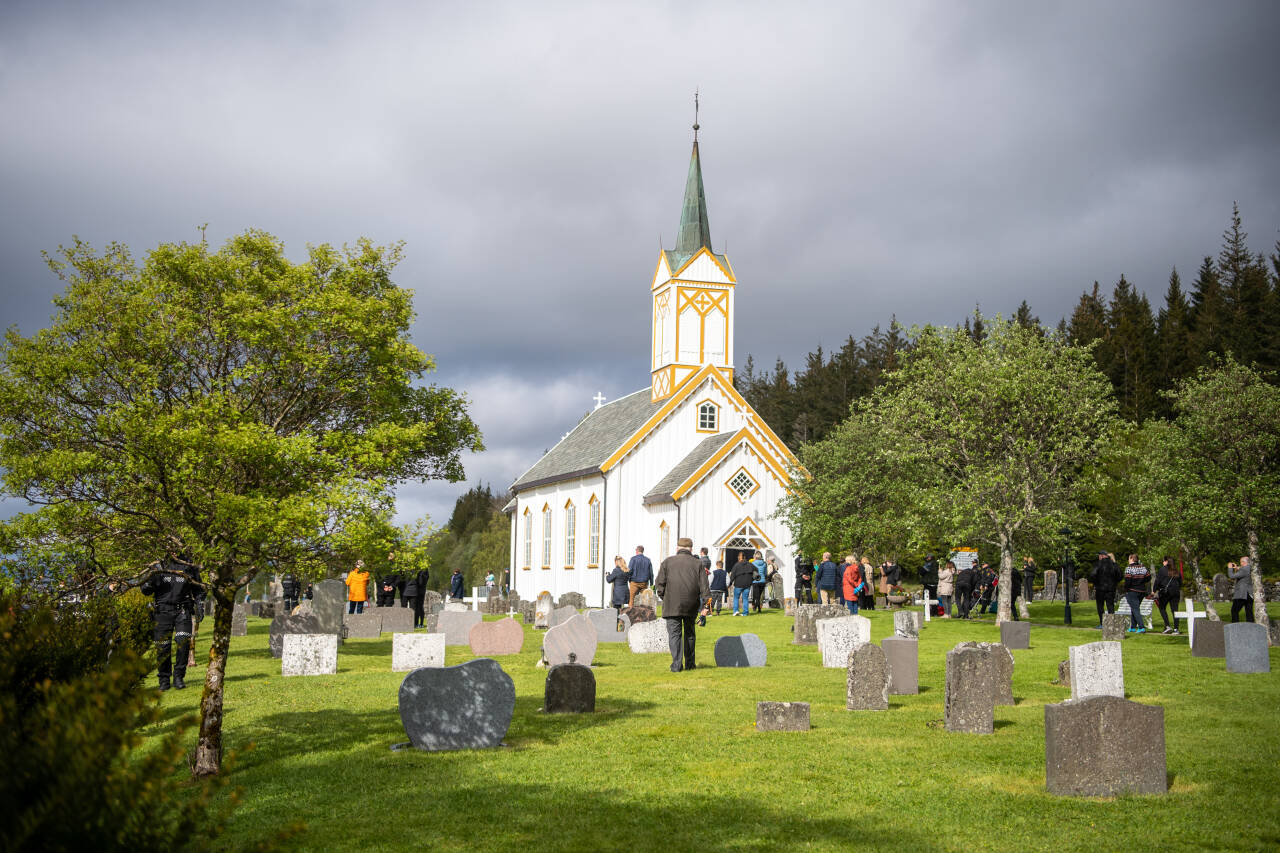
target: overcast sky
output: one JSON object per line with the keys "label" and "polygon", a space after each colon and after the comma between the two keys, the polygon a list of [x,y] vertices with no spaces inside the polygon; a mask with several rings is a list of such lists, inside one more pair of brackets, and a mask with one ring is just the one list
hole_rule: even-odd
{"label": "overcast sky", "polygon": [[[737,275],[736,354],[767,367],[779,356],[793,366],[819,344],[830,350],[896,315],[903,324],[956,323],[975,308],[1009,314],[1024,297],[1041,318],[1054,324],[1097,279],[1108,291],[1122,272],[1157,303],[1175,264],[1189,282],[1204,254],[1216,254],[1234,202],[1239,203],[1253,251],[1273,252],[1280,225],[1280,2],[594,3],[64,3],[6,1],[0,4],[0,320],[29,334],[47,323],[58,284],[39,256],[78,235],[98,246],[120,240],[140,254],[162,241],[196,240],[202,222],[215,244],[251,226],[271,231],[300,259],[308,242],[406,241],[398,282],[417,291],[413,340],[438,360],[437,381],[466,391],[489,450],[468,460],[468,478],[503,489],[589,410],[597,390],[612,399],[648,385],[649,287],[659,245],[673,246],[689,153],[694,87],[702,90],[701,147],[713,246],[729,253]],[[407,484],[400,492],[400,518],[445,520],[466,484]]]}

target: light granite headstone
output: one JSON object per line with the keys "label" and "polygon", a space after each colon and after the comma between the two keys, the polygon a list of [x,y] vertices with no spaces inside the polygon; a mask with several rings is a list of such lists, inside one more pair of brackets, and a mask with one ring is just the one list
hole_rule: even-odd
{"label": "light granite headstone", "polygon": [[1113,696],[1124,699],[1124,679],[1121,642],[1104,641],[1069,647],[1068,667],[1072,699],[1083,699],[1095,696]]}
{"label": "light granite headstone", "polygon": [[403,725],[413,747],[421,750],[434,751],[489,748],[499,746],[510,725],[515,705],[515,684],[497,662],[488,658],[477,658],[452,667],[415,669],[406,676],[399,689],[399,706]]}
{"label": "light granite headstone", "polygon": [[548,627],[553,627],[562,624],[579,615],[576,609],[571,606],[555,607],[550,617]]}
{"label": "light granite headstone", "polygon": [[889,666],[882,647],[869,642],[856,643],[847,657],[846,706],[847,710],[888,710],[888,698],[890,682]]}
{"label": "light granite headstone", "polygon": [[1192,657],[1219,658],[1225,658],[1225,624],[1220,621],[1211,621],[1206,619],[1196,624],[1191,650]]}
{"label": "light granite headstone", "polygon": [[819,649],[822,655],[823,666],[829,668],[847,668],[849,654],[857,644],[870,642],[870,620],[859,615],[847,615],[841,617],[822,619],[816,621]]}
{"label": "light granite headstone", "polygon": [[535,606],[535,613],[534,628],[545,629],[551,627],[551,623],[552,614],[555,608],[553,599],[550,592],[544,590],[537,598]]}
{"label": "light granite headstone", "polygon": [[1163,707],[1143,705],[1113,696],[1098,696],[1045,705],[1045,740],[1046,784],[1049,792],[1056,795],[1110,797],[1122,794],[1164,794],[1168,785]]}
{"label": "light granite headstone", "polygon": [[1058,580],[1058,575],[1056,570],[1048,569],[1044,573],[1044,585],[1043,598],[1046,600],[1054,600],[1057,594]]}
{"label": "light granite headstone", "polygon": [[342,634],[342,618],[347,609],[346,594],[346,587],[342,580],[330,579],[313,585],[312,613],[319,620],[323,633]]}
{"label": "light granite headstone", "polygon": [[245,604],[241,602],[237,602],[233,607],[232,619],[231,636],[247,636],[247,623],[248,609]]}
{"label": "light granite headstone", "polygon": [[767,647],[757,634],[750,633],[739,635],[722,636],[716,640],[713,653],[717,667],[764,667],[767,663]]}
{"label": "light granite headstone", "polygon": [[1268,646],[1268,630],[1266,626],[1251,622],[1240,622],[1225,625],[1223,629],[1226,671],[1232,673],[1270,673],[1270,664]]}
{"label": "light granite headstone", "polygon": [[276,616],[269,627],[269,651],[274,658],[281,658],[283,651],[284,636],[288,634],[310,634],[321,633],[319,622],[313,615],[307,614]]}
{"label": "light granite headstone", "polygon": [[589,667],[593,661],[597,646],[596,631],[590,620],[576,612],[572,617],[551,627],[543,638],[543,659],[551,666],[568,663],[572,660]]}
{"label": "light granite headstone", "polygon": [[971,645],[960,644],[947,653],[946,664],[944,711],[945,730],[955,732],[989,734],[993,732],[994,718],[995,669],[992,665],[989,652]]}
{"label": "light granite headstone", "polygon": [[844,616],[848,613],[846,609],[838,605],[806,604],[799,604],[795,610],[793,644],[806,645],[817,645],[818,639],[816,624],[817,620]]}
{"label": "light granite headstone", "polygon": [[894,635],[898,637],[910,639],[918,639],[919,635],[919,628],[916,618],[917,614],[913,611],[902,610],[894,612]]}
{"label": "light granite headstone", "polygon": [[757,703],[756,731],[810,731],[810,704],[805,702],[782,702],[762,701]]}
{"label": "light granite headstone", "polygon": [[579,592],[573,592],[567,592],[561,595],[557,603],[557,607],[571,607],[578,611],[587,607],[585,596]]}
{"label": "light granite headstone", "polygon": [[421,668],[443,668],[445,661],[445,635],[438,633],[394,633],[392,637],[392,672],[405,672]]}
{"label": "light granite headstone", "polygon": [[1126,631],[1130,624],[1129,616],[1120,614],[1104,613],[1102,619],[1102,640],[1107,641],[1122,641]]}
{"label": "light granite headstone", "polygon": [[544,700],[543,711],[547,713],[591,713],[595,711],[596,689],[595,676],[589,666],[576,662],[570,662],[553,665],[548,672],[544,687]]}
{"label": "light granite headstone", "polygon": [[517,654],[522,650],[524,639],[524,630],[514,618],[505,618],[497,621],[479,622],[471,627],[468,636],[468,642],[472,653],[478,657],[490,657]]}
{"label": "light granite headstone", "polygon": [[350,614],[344,616],[344,623],[346,631],[346,639],[356,639],[379,638],[383,628],[383,611],[391,608],[368,609],[363,614]]}
{"label": "light granite headstone", "polygon": [[331,674],[337,673],[337,647],[338,639],[336,634],[287,634],[283,636],[282,663],[282,676],[305,676]]}
{"label": "light granite headstone", "polygon": [[880,642],[890,671],[889,694],[894,695],[918,695],[918,640],[896,637],[886,637]]}
{"label": "light granite headstone", "polygon": [[667,631],[664,621],[655,621],[633,624],[628,633],[628,643],[632,653],[661,653],[670,652]]}
{"label": "light granite headstone", "polygon": [[994,692],[993,699],[994,705],[1015,705],[1012,690],[1012,679],[1014,667],[1014,659],[1011,651],[999,643],[965,641],[959,644],[955,648],[975,648],[985,655],[993,671],[992,685]]}
{"label": "light granite headstone", "polygon": [[438,592],[434,590],[427,590],[423,595],[423,602],[424,612],[431,612],[432,608],[438,605],[442,605],[444,601],[443,596]]}
{"label": "light granite headstone", "polygon": [[447,612],[465,612],[472,611],[474,608],[464,602],[456,600],[450,600],[444,603],[443,610]]}
{"label": "light granite headstone", "polygon": [[456,612],[446,610],[437,615],[436,632],[444,634],[446,638],[446,646],[469,646],[469,635],[472,628],[483,620],[482,614],[476,611]]}
{"label": "light granite headstone", "polygon": [[619,615],[615,609],[611,608],[589,610],[585,615],[595,629],[598,643],[619,643],[626,642],[631,623],[629,617],[625,614]]}
{"label": "light granite headstone", "polygon": [[1027,621],[1004,621],[1000,626],[1001,644],[1010,649],[1028,649],[1031,624]]}
{"label": "light granite headstone", "polygon": [[412,608],[400,607],[390,607],[388,608],[380,608],[378,612],[382,615],[381,632],[386,633],[405,633],[414,631],[414,614]]}

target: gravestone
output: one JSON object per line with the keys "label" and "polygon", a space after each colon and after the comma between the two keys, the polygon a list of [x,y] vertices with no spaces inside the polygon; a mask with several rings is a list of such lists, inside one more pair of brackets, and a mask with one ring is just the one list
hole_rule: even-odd
{"label": "gravestone", "polygon": [[789,617],[794,616],[794,611],[796,604],[796,600],[792,597],[786,597],[784,600],[783,610],[784,608],[784,615]]}
{"label": "gravestone", "polygon": [[637,592],[631,602],[633,607],[643,607],[651,609],[656,612],[658,607],[658,601],[655,591],[651,588],[647,588]]}
{"label": "gravestone", "polygon": [[1104,613],[1102,619],[1102,640],[1107,641],[1113,641],[1118,642],[1123,640],[1127,629],[1131,623],[1129,615]]}
{"label": "gravestone", "polygon": [[817,645],[818,639],[817,635],[816,620],[839,617],[847,615],[847,610],[839,605],[802,604],[797,605],[793,629],[794,629],[793,644],[808,645]]}
{"label": "gravestone", "polygon": [[1210,621],[1206,619],[1196,626],[1191,651],[1193,657],[1214,658],[1225,658],[1225,625],[1220,621]]}
{"label": "gravestone", "polygon": [[767,649],[764,642],[756,634],[748,633],[742,635],[722,636],[716,640],[713,653],[717,667],[764,667],[767,662]]}
{"label": "gravestone", "polygon": [[517,654],[522,650],[524,639],[524,631],[520,624],[512,618],[506,618],[496,621],[478,622],[471,627],[468,634],[468,641],[472,654],[478,657],[490,657]]}
{"label": "gravestone", "polygon": [[1043,598],[1046,600],[1053,600],[1056,598],[1058,582],[1058,575],[1056,570],[1049,569],[1044,572],[1044,585]]}
{"label": "gravestone", "polygon": [[1230,600],[1233,590],[1233,584],[1227,576],[1221,573],[1213,575],[1213,593],[1215,601],[1226,601]]}
{"label": "gravestone", "polygon": [[1104,641],[1069,647],[1069,672],[1072,700],[1078,700],[1098,696],[1110,696],[1124,698],[1124,677],[1122,661],[1122,647],[1119,642]]}
{"label": "gravestone", "polygon": [[579,615],[576,609],[571,606],[555,607],[550,617],[548,627],[553,627],[562,624]]}
{"label": "gravestone", "polygon": [[284,636],[288,634],[308,634],[321,633],[319,622],[313,615],[307,614],[276,616],[269,627],[269,650],[273,657],[280,658],[283,652]]}
{"label": "gravestone", "polygon": [[955,732],[990,734],[994,729],[994,702],[996,670],[991,661],[991,654],[975,645],[961,644],[947,652],[946,663],[944,710],[945,730]]}
{"label": "gravestone", "polygon": [[626,642],[631,623],[629,618],[626,614],[618,615],[617,611],[612,608],[589,610],[586,616],[595,629],[598,643]]}
{"label": "gravestone", "polygon": [[256,615],[260,618],[269,620],[274,618],[276,611],[276,603],[271,601],[265,601],[260,604]]}
{"label": "gravestone", "polygon": [[1113,696],[1097,696],[1090,698],[1045,705],[1045,736],[1046,784],[1050,793],[1058,795],[1111,797],[1121,794],[1162,794],[1168,791],[1163,707],[1143,705]]}
{"label": "gravestone", "polygon": [[632,653],[657,653],[670,652],[666,627],[663,622],[655,620],[632,625],[628,633],[628,643]]}
{"label": "gravestone", "polygon": [[313,603],[311,599],[302,599],[294,610],[294,615],[314,615]]}
{"label": "gravestone", "polygon": [[521,601],[517,608],[526,626],[534,626],[536,621],[536,602],[532,601]]}
{"label": "gravestone", "polygon": [[919,635],[919,629],[916,617],[920,615],[915,612],[902,610],[894,612],[894,636],[909,639],[918,639]]}
{"label": "gravestone", "polygon": [[590,666],[594,659],[597,647],[596,631],[589,619],[575,612],[573,616],[549,629],[544,637],[542,645],[543,659],[550,665],[566,664],[575,659],[581,665]]}
{"label": "gravestone", "polygon": [[658,619],[655,608],[646,606],[634,605],[626,610],[626,614],[633,625],[645,622],[651,622]]}
{"label": "gravestone", "polygon": [[323,632],[341,635],[343,615],[347,608],[346,601],[346,587],[342,580],[328,579],[313,586],[312,612],[319,621]]}
{"label": "gravestone", "polygon": [[[344,616],[344,622],[347,639],[356,639],[379,638],[383,629],[383,616],[379,609],[366,610],[363,614],[353,614]],[[381,608],[382,611],[389,608]]]}
{"label": "gravestone", "polygon": [[782,702],[762,701],[757,703],[756,731],[810,731],[810,704],[805,702]]}
{"label": "gravestone", "polygon": [[1271,620],[1269,627],[1269,634],[1270,644],[1273,646],[1280,646],[1280,621],[1275,620]]}
{"label": "gravestone", "polygon": [[303,676],[333,674],[337,672],[337,647],[338,639],[336,634],[287,634],[283,636],[282,658],[282,676]]}
{"label": "gravestone", "polygon": [[445,635],[438,633],[394,633],[392,637],[392,672],[404,672],[422,668],[443,668],[445,661]]}
{"label": "gravestone", "polygon": [[1226,671],[1232,673],[1270,673],[1268,645],[1269,636],[1267,627],[1253,622],[1240,622],[1225,625],[1223,629],[1224,641],[1224,654],[1226,661]]}
{"label": "gravestone", "polygon": [[399,707],[403,725],[413,747],[420,750],[435,751],[489,748],[499,746],[510,725],[515,705],[515,684],[497,662],[488,658],[477,658],[452,667],[415,669],[406,676],[399,689]]}
{"label": "gravestone", "polygon": [[482,614],[476,611],[454,612],[446,610],[437,615],[436,633],[445,634],[447,646],[469,646],[469,635],[472,628],[482,621]]}
{"label": "gravestone", "polygon": [[381,632],[386,633],[406,633],[414,631],[414,614],[412,608],[400,607],[380,608],[379,612],[382,617]]}
{"label": "gravestone", "polygon": [[427,590],[423,595],[423,604],[424,612],[431,612],[436,605],[442,605],[444,600],[442,594],[434,590]]}
{"label": "gravestone", "polygon": [[975,642],[967,641],[959,644],[955,648],[975,648],[985,655],[994,673],[992,683],[994,691],[993,700],[994,705],[1015,705],[1012,690],[1012,678],[1014,667],[1014,659],[1011,651],[999,643]]}
{"label": "gravestone", "polygon": [[578,592],[567,592],[562,594],[556,605],[561,608],[570,607],[579,610],[586,608],[587,604],[584,595]]}
{"label": "gravestone", "polygon": [[443,611],[448,612],[466,612],[474,610],[474,608],[462,601],[458,600],[449,600],[443,604]]}
{"label": "gravestone", "polygon": [[1010,649],[1029,649],[1030,621],[1004,621],[1000,626],[1001,644]]}
{"label": "gravestone", "polygon": [[848,615],[840,617],[820,619],[816,622],[819,648],[822,655],[823,666],[827,668],[845,668],[848,664],[848,656],[857,644],[870,643],[870,620],[859,615]]}
{"label": "gravestone", "polygon": [[869,642],[863,642],[855,645],[847,656],[846,705],[847,710],[888,710],[888,697],[890,685],[890,669],[884,652],[881,647]]}
{"label": "gravestone", "polygon": [[1070,659],[1058,662],[1058,675],[1055,683],[1067,686],[1070,686]]}
{"label": "gravestone", "polygon": [[535,606],[535,611],[534,628],[545,629],[550,627],[552,614],[555,608],[554,601],[549,591],[544,591],[538,596]]}
{"label": "gravestone", "polygon": [[1091,599],[1090,589],[1087,578],[1080,578],[1077,583],[1076,600],[1079,602],[1087,601]]}
{"label": "gravestone", "polygon": [[258,617],[260,613],[261,601],[248,601],[245,606],[248,608],[248,616]]}
{"label": "gravestone", "polygon": [[231,636],[247,636],[247,622],[248,610],[243,603],[236,603],[233,607]]}
{"label": "gravestone", "polygon": [[918,640],[896,637],[886,637],[881,642],[890,673],[889,694],[894,695],[918,695]]}
{"label": "gravestone", "polygon": [[544,688],[544,702],[543,711],[547,713],[591,713],[595,711],[596,683],[594,674],[589,666],[574,662],[553,665],[548,672]]}

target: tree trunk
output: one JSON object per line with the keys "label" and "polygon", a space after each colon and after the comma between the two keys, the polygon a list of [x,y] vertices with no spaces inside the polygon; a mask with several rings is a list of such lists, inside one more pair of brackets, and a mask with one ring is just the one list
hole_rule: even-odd
{"label": "tree trunk", "polygon": [[221,771],[223,706],[224,700],[224,679],[229,647],[235,591],[227,594],[221,589],[213,588],[216,605],[214,613],[214,625],[205,682],[200,707],[199,732],[195,757],[192,767],[193,776],[206,777],[217,775]]}
{"label": "tree trunk", "polygon": [[1255,528],[1248,531],[1248,546],[1254,601],[1254,621],[1268,628],[1268,639],[1270,636],[1270,621],[1265,606],[1266,597],[1260,569],[1259,550],[1259,540]]}
{"label": "tree trunk", "polygon": [[1208,621],[1220,621],[1220,617],[1214,607],[1212,591],[1203,579],[1198,557],[1192,557],[1191,561],[1193,572],[1194,598],[1204,604],[1206,609],[1206,617]]}
{"label": "tree trunk", "polygon": [[998,601],[996,625],[1012,620],[1012,604],[1013,562],[1014,557],[1012,540],[1006,535],[1002,534],[1000,539],[1001,547],[1001,565],[997,589]]}

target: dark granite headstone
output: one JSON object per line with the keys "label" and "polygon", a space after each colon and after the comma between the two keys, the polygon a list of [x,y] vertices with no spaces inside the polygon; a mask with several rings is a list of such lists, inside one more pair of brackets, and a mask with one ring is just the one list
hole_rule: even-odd
{"label": "dark granite headstone", "polygon": [[762,701],[757,703],[756,731],[810,731],[810,704],[805,702],[782,702]]}
{"label": "dark granite headstone", "polygon": [[419,750],[435,751],[498,747],[509,727],[514,712],[515,698],[514,683],[497,662],[488,658],[478,658],[452,667],[416,669],[407,675],[399,689],[399,707],[403,725],[412,745]]}
{"label": "dark granite headstone", "polygon": [[1025,621],[1004,621],[1000,626],[1001,644],[1010,649],[1029,649],[1030,622]]}
{"label": "dark granite headstone", "polygon": [[918,695],[918,640],[896,637],[886,637],[880,642],[890,670],[890,679],[889,694],[894,695]]}
{"label": "dark granite headstone", "polygon": [[987,655],[994,674],[992,685],[994,690],[993,697],[993,704],[1013,706],[1015,702],[1012,691],[1012,679],[1014,667],[1014,659],[1012,653],[1003,644],[995,643],[965,641],[959,644],[955,648],[974,648]]}
{"label": "dark granite headstone", "polygon": [[1193,657],[1216,658],[1225,658],[1224,623],[1220,621],[1212,621],[1205,619],[1196,621],[1191,652]]}
{"label": "dark granite headstone", "polygon": [[595,676],[589,666],[573,662],[556,664],[550,668],[545,682],[543,710],[547,713],[592,713],[595,709],[596,687]]}
{"label": "dark granite headstone", "polygon": [[995,669],[992,665],[989,653],[979,648],[962,644],[947,652],[946,665],[944,711],[946,731],[988,734],[993,732],[994,717]]}
{"label": "dark granite headstone", "polygon": [[258,617],[260,614],[260,609],[263,602],[257,601],[249,601],[246,605],[248,609],[248,616]]}
{"label": "dark granite headstone", "polygon": [[1224,654],[1226,661],[1226,671],[1232,673],[1270,673],[1268,629],[1260,624],[1249,622],[1226,624],[1223,629],[1224,639]]}
{"label": "dark granite headstone", "polygon": [[1131,619],[1129,615],[1120,614],[1104,613],[1102,620],[1102,641],[1123,641],[1126,632],[1131,623]]}
{"label": "dark granite headstone", "polygon": [[408,633],[413,631],[414,615],[412,608],[402,607],[380,608],[378,611],[382,616],[381,629],[382,633]]}
{"label": "dark granite headstone", "polygon": [[244,603],[237,602],[233,607],[231,636],[247,636],[247,623],[248,609]]}
{"label": "dark granite headstone", "polygon": [[802,604],[797,606],[794,621],[794,627],[793,644],[806,645],[818,645],[816,622],[821,619],[841,617],[849,615],[847,609],[838,605]]}
{"label": "dark granite headstone", "polygon": [[756,634],[748,633],[742,635],[722,636],[716,640],[713,653],[717,667],[764,667],[767,662],[767,649],[764,643]]}
{"label": "dark granite headstone", "polygon": [[346,587],[342,580],[330,579],[313,585],[312,613],[319,621],[322,633],[332,633],[341,636],[343,614],[347,611]]}
{"label": "dark granite headstone", "polygon": [[652,607],[641,605],[634,605],[625,611],[632,625],[653,621],[657,619],[656,609]]}
{"label": "dark granite headstone", "polygon": [[1231,580],[1225,574],[1219,573],[1212,577],[1214,601],[1226,601],[1230,600],[1234,586]]}
{"label": "dark granite headstone", "polygon": [[285,615],[274,617],[269,629],[269,649],[272,656],[279,659],[282,655],[284,634],[308,634],[321,633],[319,622],[313,615],[307,614]]}
{"label": "dark granite headstone", "polygon": [[521,601],[517,609],[521,616],[526,626],[534,626],[536,617],[535,608],[536,610],[536,602],[532,601]]}
{"label": "dark granite headstone", "polygon": [[1098,696],[1089,698],[1045,705],[1046,784],[1050,793],[1058,795],[1108,797],[1126,793],[1143,794],[1162,794],[1167,792],[1167,774],[1163,707],[1143,705],[1113,696]]}
{"label": "dark granite headstone", "polygon": [[858,643],[848,655],[846,687],[846,709],[851,710],[888,710],[888,699],[890,680],[889,666],[883,648],[872,643]]}
{"label": "dark granite headstone", "polygon": [[577,610],[585,609],[587,605],[586,600],[584,595],[578,592],[566,592],[560,596],[556,606],[561,608],[566,607],[571,607]]}

